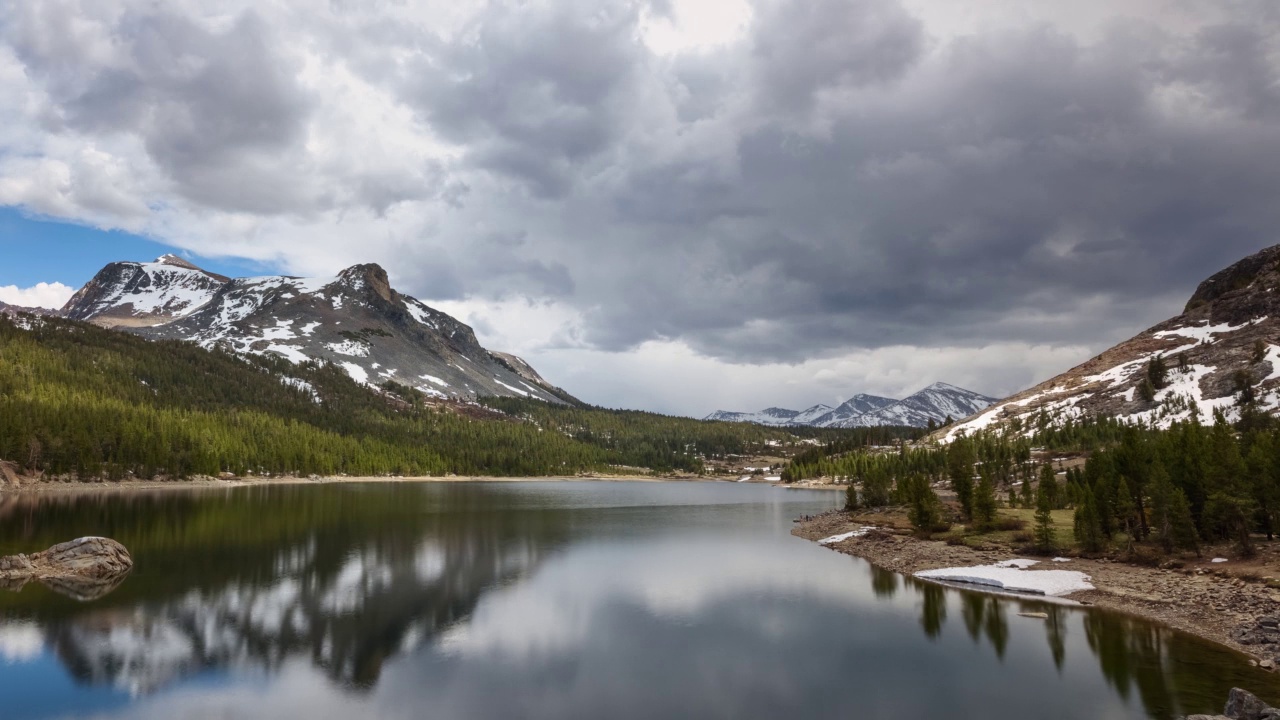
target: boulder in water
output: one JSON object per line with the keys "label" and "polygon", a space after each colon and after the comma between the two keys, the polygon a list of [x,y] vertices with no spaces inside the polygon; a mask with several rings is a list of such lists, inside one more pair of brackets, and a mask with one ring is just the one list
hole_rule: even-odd
{"label": "boulder in water", "polygon": [[112,539],[98,537],[84,537],[55,545],[41,552],[0,557],[0,587],[18,589],[29,580],[39,580],[56,591],[81,599],[91,599],[100,597],[116,587],[133,567],[132,558],[125,547]]}

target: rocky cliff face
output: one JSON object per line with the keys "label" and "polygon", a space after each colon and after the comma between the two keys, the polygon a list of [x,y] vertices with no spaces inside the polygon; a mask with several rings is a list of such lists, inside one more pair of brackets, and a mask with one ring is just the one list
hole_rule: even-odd
{"label": "rocky cliff face", "polygon": [[[947,430],[943,439],[984,429],[1015,428],[1025,431],[1032,424],[1085,416],[1109,416],[1164,426],[1194,417],[1210,423],[1216,410],[1233,419],[1239,416],[1238,400],[1245,388],[1257,398],[1257,407],[1273,413],[1280,409],[1280,245],[1244,259],[1201,283],[1181,314],[1155,326],[1060,375],[1002,401],[995,406]],[[1167,369],[1163,382],[1144,389],[1149,366],[1157,358]]]}
{"label": "rocky cliff face", "polygon": [[520,396],[555,402],[573,401],[570,395],[548,383],[521,359],[504,353],[492,353],[481,346],[470,327],[392,288],[385,271],[376,264],[355,265],[330,278],[263,277],[231,279],[207,272],[176,257],[164,256],[151,263],[111,263],[75,295],[61,311],[66,316],[155,338],[193,341],[207,348],[219,347],[241,354],[274,354],[296,363],[317,360],[343,367],[355,380],[374,385],[390,380],[416,388],[430,396],[469,399],[479,396]]}

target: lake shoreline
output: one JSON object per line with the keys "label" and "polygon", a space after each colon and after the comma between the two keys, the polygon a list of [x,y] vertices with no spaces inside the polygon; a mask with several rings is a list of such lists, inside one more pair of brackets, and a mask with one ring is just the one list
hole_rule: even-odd
{"label": "lake shoreline", "polygon": [[[284,485],[311,485],[369,483],[399,483],[544,482],[697,482],[738,484],[733,480],[723,477],[684,475],[614,475],[599,474],[593,475],[511,477],[507,476],[328,476],[315,478],[291,476],[240,476],[229,478],[200,477],[187,479],[117,480],[36,480],[27,478],[20,486],[14,487],[0,482],[0,497],[8,495],[55,494],[94,492],[116,492],[199,489],[227,489],[231,488]],[[783,484],[758,482],[749,484],[765,484],[788,489],[843,490],[832,486],[809,486],[798,488]]]}
{"label": "lake shoreline", "polygon": [[[1280,591],[1261,583],[1230,576],[1230,567],[1215,566],[1212,570],[1196,566],[1175,570],[1134,565],[1103,559],[1070,558],[1070,562],[1054,563],[1054,569],[1075,570],[1090,576],[1095,589],[1074,592],[1063,596],[1067,600],[1136,616],[1180,630],[1238,651],[1265,667],[1277,664],[1274,646],[1268,654],[1262,646],[1240,644],[1242,629],[1253,629],[1261,618],[1280,617]],[[872,532],[823,546],[865,560],[876,566],[905,575],[933,569],[987,565],[1019,557],[1000,547],[979,548],[917,538],[901,531]],[[834,511],[796,522],[791,534],[814,542],[857,529],[865,525],[848,512]]]}

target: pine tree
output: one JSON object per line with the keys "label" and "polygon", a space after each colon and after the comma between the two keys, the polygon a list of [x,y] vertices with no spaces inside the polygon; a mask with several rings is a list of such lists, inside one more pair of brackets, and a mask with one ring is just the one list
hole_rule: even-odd
{"label": "pine tree", "polygon": [[1022,483],[1021,491],[1022,499],[1022,505],[1027,508],[1032,508],[1035,504],[1035,492],[1030,477],[1025,477]]}
{"label": "pine tree", "polygon": [[1147,378],[1153,390],[1160,390],[1167,386],[1167,369],[1162,355],[1158,354],[1149,361],[1147,369]]}
{"label": "pine tree", "polygon": [[1060,508],[1063,504],[1060,489],[1056,479],[1056,474],[1051,464],[1046,464],[1041,467],[1039,486],[1047,493],[1052,507],[1056,509]]}
{"label": "pine tree", "polygon": [[928,533],[938,528],[941,523],[941,502],[924,475],[914,474],[904,479],[901,484],[902,494],[909,507],[909,518],[914,528],[923,533]]}
{"label": "pine tree", "polygon": [[1139,398],[1148,403],[1154,402],[1156,394],[1156,389],[1149,377],[1145,377],[1139,385],[1137,390]]}
{"label": "pine tree", "polygon": [[1101,552],[1105,545],[1105,537],[1102,530],[1095,498],[1091,488],[1085,488],[1083,503],[1075,512],[1074,516],[1073,529],[1075,537],[1085,552],[1092,553]]}
{"label": "pine tree", "polygon": [[1037,549],[1041,552],[1052,552],[1055,547],[1052,523],[1052,500],[1043,485],[1037,495],[1036,503],[1034,536]]}
{"label": "pine tree", "polygon": [[980,480],[973,492],[972,511],[972,519],[979,528],[989,529],[995,521],[997,506],[993,473],[986,465],[980,472]]}
{"label": "pine tree", "polygon": [[968,518],[973,518],[973,469],[976,459],[971,440],[963,438],[953,442],[947,453],[947,469],[952,489],[961,505],[963,514]]}
{"label": "pine tree", "polygon": [[1128,537],[1129,546],[1131,547],[1135,541],[1137,532],[1134,520],[1136,506],[1124,476],[1120,476],[1116,489],[1116,501],[1113,510],[1119,526]]}
{"label": "pine tree", "polygon": [[1172,544],[1179,549],[1192,551],[1199,555],[1199,539],[1196,527],[1190,511],[1190,506],[1186,496],[1181,489],[1174,489],[1170,509],[1171,530]]}

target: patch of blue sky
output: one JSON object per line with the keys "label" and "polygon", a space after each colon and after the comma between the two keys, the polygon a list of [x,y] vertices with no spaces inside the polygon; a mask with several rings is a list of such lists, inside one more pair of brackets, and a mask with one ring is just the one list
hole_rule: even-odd
{"label": "patch of blue sky", "polygon": [[107,263],[124,260],[148,261],[167,253],[178,255],[210,271],[234,277],[274,273],[276,269],[254,261],[223,257],[210,258],[179,249],[154,239],[121,231],[107,231],[72,223],[30,215],[15,207],[0,207],[0,285],[32,286],[40,282],[59,282],[72,287],[80,287]]}

